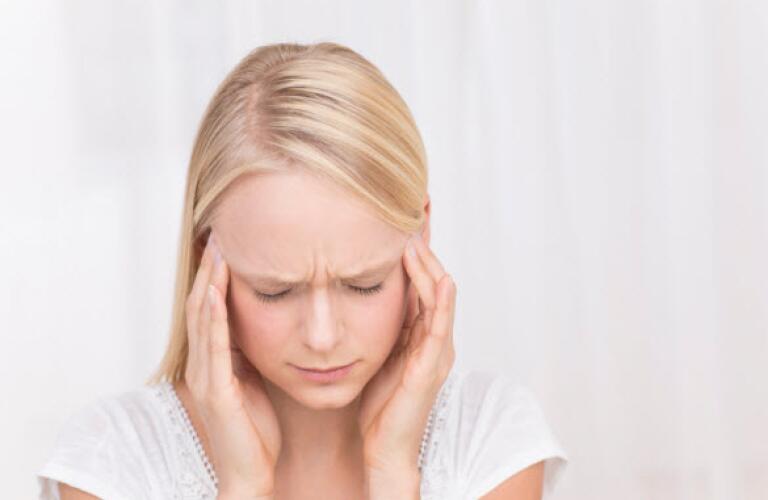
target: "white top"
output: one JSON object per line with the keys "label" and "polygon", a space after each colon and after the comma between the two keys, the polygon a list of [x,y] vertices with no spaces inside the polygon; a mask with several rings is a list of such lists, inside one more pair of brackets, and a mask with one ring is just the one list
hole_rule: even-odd
{"label": "white top", "polygon": [[[57,481],[64,482],[106,500],[139,499],[216,499],[216,477],[184,408],[170,383],[162,382],[123,393],[102,397],[70,417],[60,431],[52,452],[37,473],[40,500],[59,499]],[[568,458],[549,426],[532,391],[525,386],[505,376],[479,370],[461,371],[454,367],[438,394],[425,432],[421,454],[421,500],[462,500],[479,498],[510,476],[535,463],[545,459],[544,499],[548,498],[568,462]]]}

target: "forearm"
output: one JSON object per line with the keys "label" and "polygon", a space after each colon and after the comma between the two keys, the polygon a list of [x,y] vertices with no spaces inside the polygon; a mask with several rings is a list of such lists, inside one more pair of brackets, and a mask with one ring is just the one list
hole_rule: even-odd
{"label": "forearm", "polygon": [[418,470],[406,470],[394,472],[384,472],[367,469],[366,474],[366,478],[367,500],[389,500],[393,498],[407,500],[420,500],[420,484],[421,476]]}

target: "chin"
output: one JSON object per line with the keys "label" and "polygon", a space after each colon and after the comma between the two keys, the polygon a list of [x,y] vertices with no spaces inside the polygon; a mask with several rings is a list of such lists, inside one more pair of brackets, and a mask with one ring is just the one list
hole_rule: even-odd
{"label": "chin", "polygon": [[362,390],[354,380],[350,380],[331,384],[317,384],[310,382],[300,383],[293,386],[287,393],[295,400],[305,407],[315,410],[340,409],[345,407],[353,403]]}
{"label": "chin", "polygon": [[350,393],[348,394],[338,394],[330,395],[326,394],[308,395],[297,401],[307,408],[314,410],[328,410],[345,408],[351,404],[357,397],[358,393]]}

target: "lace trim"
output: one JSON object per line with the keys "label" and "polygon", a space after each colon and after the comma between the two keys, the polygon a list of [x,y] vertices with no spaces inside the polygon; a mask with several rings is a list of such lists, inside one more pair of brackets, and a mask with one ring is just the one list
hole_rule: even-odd
{"label": "lace trim", "polygon": [[448,483],[447,471],[442,463],[437,460],[440,441],[448,416],[449,403],[456,377],[455,372],[452,368],[443,384],[432,408],[422,442],[422,448],[419,458],[419,469],[422,474],[421,487],[422,498],[437,498],[438,489]]}
{"label": "lace trim", "polygon": [[155,392],[162,402],[173,428],[183,463],[183,470],[177,480],[177,486],[174,490],[174,499],[184,500],[189,499],[214,499],[217,492],[218,481],[215,472],[208,458],[186,410],[171,383],[166,380],[156,385]]}

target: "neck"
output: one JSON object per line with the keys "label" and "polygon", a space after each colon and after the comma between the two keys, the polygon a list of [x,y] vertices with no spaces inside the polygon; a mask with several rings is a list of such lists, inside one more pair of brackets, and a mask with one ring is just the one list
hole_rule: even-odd
{"label": "neck", "polygon": [[281,389],[265,379],[265,389],[273,405],[280,427],[282,441],[279,463],[295,466],[304,470],[348,463],[362,461],[362,440],[357,423],[360,401],[359,397],[345,407],[328,409],[312,409],[302,405]]}

